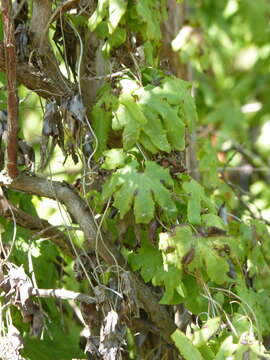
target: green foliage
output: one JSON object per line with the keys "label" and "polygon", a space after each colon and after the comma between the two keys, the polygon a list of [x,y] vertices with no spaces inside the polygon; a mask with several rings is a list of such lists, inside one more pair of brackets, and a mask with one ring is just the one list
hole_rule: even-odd
{"label": "green foliage", "polygon": [[[112,122],[112,127],[114,131],[123,130],[123,146],[125,150],[132,148],[136,143],[140,143],[145,149],[154,154],[160,151],[164,151],[168,153],[172,150],[184,150],[185,146],[185,125],[190,129],[194,129],[197,119],[194,101],[189,92],[189,84],[179,79],[168,77],[161,73],[159,80],[160,85],[157,86],[149,84],[144,87],[140,86],[137,81],[127,78],[119,81],[122,88],[122,92],[119,98],[119,104],[118,109],[114,112],[114,116]],[[150,78],[150,81],[155,80]]]}
{"label": "green foliage", "polygon": [[103,166],[102,164],[102,168],[109,170],[112,170],[117,168],[120,167],[120,168],[124,166],[126,156],[123,150],[124,149],[110,149],[112,150],[104,151],[103,153],[105,157],[105,160]]}
{"label": "green foliage", "polygon": [[159,166],[154,162],[148,160],[145,164],[145,171],[143,172],[138,171],[139,164],[135,159],[132,162],[115,172],[105,184],[103,188],[103,197],[106,199],[113,195],[114,197],[114,205],[120,212],[121,219],[131,208],[133,203],[135,204],[133,208],[137,224],[138,223],[149,223],[154,216],[155,207],[155,203],[160,206],[162,210],[166,212],[166,214],[169,219],[175,217],[176,211],[176,207],[167,187],[174,185],[168,171]]}
{"label": "green foliage", "polygon": [[184,359],[189,360],[203,360],[203,358],[199,351],[192,344],[192,343],[183,333],[178,330],[177,330],[173,333],[172,338],[179,350]]}
{"label": "green foliage", "polygon": [[117,98],[112,94],[112,90],[109,85],[105,85],[99,92],[99,98],[95,106],[93,106],[91,114],[92,120],[92,126],[98,141],[97,144],[97,149],[95,153],[95,158],[99,158],[102,155],[103,151],[107,149],[107,143],[111,126],[112,115],[111,114],[113,110],[117,103]]}
{"label": "green foliage", "polygon": [[[139,270],[145,282],[148,282],[159,272],[162,265],[162,255],[155,247],[151,245],[145,240],[142,244],[137,254],[131,253],[129,256],[129,261],[133,270]],[[149,259],[152,261],[149,263]]]}
{"label": "green foliage", "polygon": [[[54,341],[48,338],[41,341],[37,339],[29,338],[28,337],[24,339],[25,348],[24,351],[24,355],[31,359],[39,359],[43,360],[56,359],[60,359],[62,360],[75,358],[86,359],[85,354],[78,347],[78,336],[72,335],[73,336],[68,336],[62,333],[57,333],[59,334],[54,334]],[[55,345],[57,341],[57,347]]]}
{"label": "green foliage", "polygon": [[185,181],[183,184],[183,189],[185,193],[186,193],[188,197],[187,206],[187,213],[188,219],[191,224],[193,224],[197,225],[201,223],[201,217],[202,205],[205,205],[208,209],[209,211],[214,212],[215,210],[213,206],[213,205],[209,199],[205,194],[204,189],[199,183],[192,179],[189,182]]}
{"label": "green foliage", "polygon": [[[139,273],[143,281],[158,289],[160,303],[168,306],[182,304],[193,314],[191,323],[182,331],[176,330],[171,337],[183,359],[191,360],[252,359],[269,359],[261,340],[270,334],[270,292],[269,182],[268,175],[269,139],[260,139],[269,127],[269,64],[270,48],[268,42],[270,6],[268,0],[188,1],[178,1],[185,9],[181,25],[170,34],[174,58],[168,59],[163,55],[166,25],[161,32],[161,22],[166,19],[167,5],[166,0],[98,0],[90,15],[67,15],[83,39],[83,58],[104,56],[109,73],[96,74],[101,84],[95,103],[88,110],[89,125],[83,124],[78,131],[65,127],[62,141],[69,142],[66,157],[78,146],[80,157],[85,143],[79,137],[87,131],[92,135],[91,144],[95,150],[93,156],[88,154],[79,165],[87,165],[87,174],[81,172],[83,191],[79,188],[97,222],[99,230],[120,249],[132,271]],[[14,243],[10,259],[16,264],[23,265],[27,272],[33,270],[38,286],[46,288],[66,287],[78,291],[89,289],[74,278],[73,264],[49,241],[0,217],[1,239],[4,245]],[[25,356],[29,359],[67,359],[84,357],[78,346],[79,329],[73,320],[73,311],[67,303],[61,305],[61,312],[55,299],[40,300],[47,317],[42,341],[28,336],[30,326],[23,324],[18,310],[12,311],[12,319],[25,337]],[[21,193],[4,189],[6,196],[13,205],[33,216],[41,215],[50,219],[57,212],[61,213],[53,223],[66,224],[59,207],[46,213],[43,201]],[[37,102],[25,103],[27,97],[24,89],[22,106],[26,106],[20,121],[23,135],[34,143],[38,159],[40,155],[37,139],[24,128],[24,117],[37,109]],[[178,58],[181,65],[179,71],[192,80],[192,84],[174,76],[166,64],[175,63]],[[101,284],[110,287],[111,266],[102,263],[97,266],[105,271],[100,277]],[[87,55],[87,41],[92,36],[100,46]],[[137,349],[130,329],[128,329],[128,342],[134,357]],[[73,184],[74,176],[67,171],[61,179]],[[0,97],[0,108],[6,108],[6,96],[2,90]],[[50,163],[58,169],[59,162],[57,149],[55,158],[51,157]],[[81,233],[74,232],[75,244],[83,242]],[[5,78],[0,74],[1,87],[6,87]],[[80,88],[89,74],[82,74]],[[89,174],[91,185],[83,186]],[[0,36],[2,40],[2,26],[0,22]],[[75,170],[68,165],[66,170]]]}

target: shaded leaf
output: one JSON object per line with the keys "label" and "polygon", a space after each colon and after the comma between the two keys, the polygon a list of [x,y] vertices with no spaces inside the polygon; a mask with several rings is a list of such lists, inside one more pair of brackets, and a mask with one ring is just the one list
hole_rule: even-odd
{"label": "shaded leaf", "polygon": [[102,154],[107,148],[107,143],[111,126],[112,117],[111,113],[105,110],[99,106],[94,106],[92,110],[92,118],[93,124],[92,122],[93,130],[98,140],[97,149],[95,154],[95,158],[99,158]]}
{"label": "shaded leaf", "polygon": [[147,0],[141,0],[136,3],[137,12],[138,14],[146,25],[146,32],[145,37],[149,39],[154,39],[159,40],[161,36],[159,21],[158,14],[160,12],[154,12],[155,4],[155,2]]}
{"label": "shaded leaf", "polygon": [[203,185],[208,188],[212,186],[212,187],[217,186],[218,182],[219,182],[218,175],[219,171],[218,170],[218,160],[216,152],[212,145],[210,141],[208,140],[203,143],[200,149],[199,154],[199,166],[200,172],[202,176],[203,181]]}
{"label": "shaded leaf", "polygon": [[156,273],[152,281],[155,286],[159,285],[163,285],[165,288],[165,292],[160,300],[160,304],[168,304],[166,305],[178,304],[182,302],[187,293],[185,287],[181,281],[182,277],[181,271],[172,265],[168,265],[170,266],[165,266]]}
{"label": "shaded leaf", "polygon": [[[162,268],[162,257],[161,252],[144,240],[143,243],[137,253],[133,253],[129,255],[128,259],[131,266],[133,270],[140,270],[142,276],[145,282],[149,282]],[[151,259],[151,261],[148,260]]]}
{"label": "shaded leaf", "polygon": [[101,88],[98,95],[99,98],[97,103],[93,106],[91,114],[92,124],[93,130],[97,138],[97,149],[95,155],[95,159],[98,159],[103,153],[103,151],[107,150],[107,143],[112,124],[112,111],[118,106],[118,101],[117,97],[112,94],[112,88],[107,84]]}

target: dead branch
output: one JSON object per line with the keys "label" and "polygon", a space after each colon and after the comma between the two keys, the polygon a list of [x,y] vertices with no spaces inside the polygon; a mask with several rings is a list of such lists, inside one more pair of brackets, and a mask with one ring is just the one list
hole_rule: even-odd
{"label": "dead branch", "polygon": [[7,101],[8,123],[7,140],[7,170],[10,177],[14,178],[18,176],[19,172],[17,168],[17,156],[18,142],[17,138],[18,132],[18,103],[16,79],[16,47],[14,31],[14,23],[12,17],[12,6],[10,0],[3,0],[2,3],[3,7],[4,27],[5,60],[6,69],[7,87],[8,98]]}
{"label": "dead branch", "polygon": [[31,293],[32,297],[33,296],[44,298],[54,298],[62,300],[72,300],[82,302],[88,304],[96,304],[97,302],[96,298],[80,293],[63,289],[46,289],[32,288]]}
{"label": "dead branch", "polygon": [[[71,97],[74,90],[75,86],[65,79],[65,83],[62,81],[57,81],[53,78],[49,77],[44,69],[37,68],[32,64],[28,63],[18,62],[17,65],[17,80],[18,84],[22,84],[30,90],[35,92],[42,97],[46,99],[50,99],[54,98],[59,105],[63,99]],[[4,45],[3,42],[0,42],[0,72],[6,72],[5,55]]]}
{"label": "dead branch", "polygon": [[[97,251],[98,254],[107,264],[120,266],[126,269],[126,263],[122,255],[114,245],[105,239],[102,241],[98,237],[96,225],[92,215],[86,204],[75,191],[71,186],[64,182],[49,181],[43,178],[31,176],[24,174],[20,174],[20,176],[10,182],[2,176],[0,183],[7,186],[11,189],[54,199],[65,205],[68,211],[79,225],[84,233],[87,245],[90,251]],[[131,273],[132,282],[136,289],[138,299],[144,309],[150,316],[152,321],[160,330],[160,335],[167,343],[171,343],[170,335],[176,328],[174,323],[171,319],[164,306],[160,305],[158,301],[151,291],[135,273]]]}

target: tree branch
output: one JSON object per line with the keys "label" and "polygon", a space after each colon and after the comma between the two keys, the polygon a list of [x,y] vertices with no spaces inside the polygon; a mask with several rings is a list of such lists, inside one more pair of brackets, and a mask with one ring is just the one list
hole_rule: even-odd
{"label": "tree branch", "polygon": [[[65,84],[62,79],[60,82],[58,78],[57,82],[54,77],[50,78],[43,67],[43,69],[39,69],[29,63],[17,62],[17,78],[18,84],[22,84],[30,90],[34,91],[40,96],[46,99],[50,99],[54,98],[58,104],[61,104],[62,100],[72,96],[75,89],[75,85],[71,83],[65,78]],[[0,72],[6,72],[5,55],[4,45],[3,42],[0,42]]]}
{"label": "tree branch", "polygon": [[8,127],[7,136],[7,170],[10,177],[13,178],[17,177],[19,173],[17,166],[17,156],[18,142],[17,138],[18,132],[18,101],[16,83],[16,48],[14,30],[14,23],[12,17],[12,8],[10,0],[2,0],[3,7],[4,27],[4,42],[6,51],[5,52],[5,59],[8,97],[7,102],[8,121],[7,122]]}
{"label": "tree branch", "polygon": [[[71,215],[80,226],[84,233],[85,239],[90,251],[97,251],[97,255],[101,257],[107,264],[120,266],[126,269],[126,261],[116,247],[111,243],[105,239],[102,241],[98,237],[98,231],[93,217],[86,204],[75,191],[71,186],[64,182],[49,181],[43,178],[31,176],[24,174],[19,174],[21,175],[9,183],[8,179],[4,177],[0,178],[0,183],[12,189],[22,191],[27,193],[54,199],[64,204]],[[150,316],[153,322],[160,330],[161,336],[167,343],[171,343],[170,334],[177,328],[167,312],[165,307],[159,304],[157,299],[146,285],[135,273],[130,273],[131,277],[133,281],[133,285],[136,289],[137,296],[139,301],[145,310]]]}

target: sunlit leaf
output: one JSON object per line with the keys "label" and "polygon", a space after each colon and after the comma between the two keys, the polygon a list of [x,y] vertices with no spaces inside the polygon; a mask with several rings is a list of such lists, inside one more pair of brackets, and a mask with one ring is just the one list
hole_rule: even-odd
{"label": "sunlit leaf", "polygon": [[123,0],[109,0],[109,19],[108,23],[109,29],[109,33],[112,34],[115,30],[119,23],[122,17],[125,13],[127,6],[127,1]]}
{"label": "sunlit leaf", "polygon": [[201,217],[203,225],[209,227],[215,227],[224,230],[226,229],[226,227],[224,223],[220,217],[214,214],[203,214]]}
{"label": "sunlit leaf", "polygon": [[203,324],[202,328],[194,332],[192,339],[192,343],[198,348],[207,343],[208,340],[216,333],[220,326],[221,322],[221,321],[220,317],[216,317],[207,321]]}
{"label": "sunlit leaf", "polygon": [[90,31],[94,31],[96,28],[101,22],[105,16],[106,14],[106,10],[109,4],[109,0],[99,0],[98,3],[96,10],[94,12],[90,18],[88,23]]}
{"label": "sunlit leaf", "polygon": [[172,339],[179,350],[180,353],[185,360],[204,360],[204,359],[199,351],[192,343],[184,334],[184,333],[179,330],[176,330],[171,336]]}
{"label": "sunlit leaf", "polygon": [[134,211],[137,224],[138,223],[148,223],[154,217],[155,202],[159,205],[164,212],[170,217],[176,215],[176,207],[169,191],[164,185],[168,186],[172,186],[172,180],[168,171],[164,169],[155,163],[150,161],[146,161],[144,173],[137,170],[138,165],[135,161],[130,164],[115,172],[105,184],[103,188],[103,196],[105,199],[113,195],[115,200],[114,204],[120,212],[121,217],[123,217],[131,207],[131,206],[134,201]]}
{"label": "sunlit leaf", "polygon": [[124,149],[112,149],[107,151],[106,151],[103,153],[105,157],[105,161],[103,165],[102,164],[102,168],[109,170],[115,169],[124,165],[125,160],[126,156],[123,150]]}

